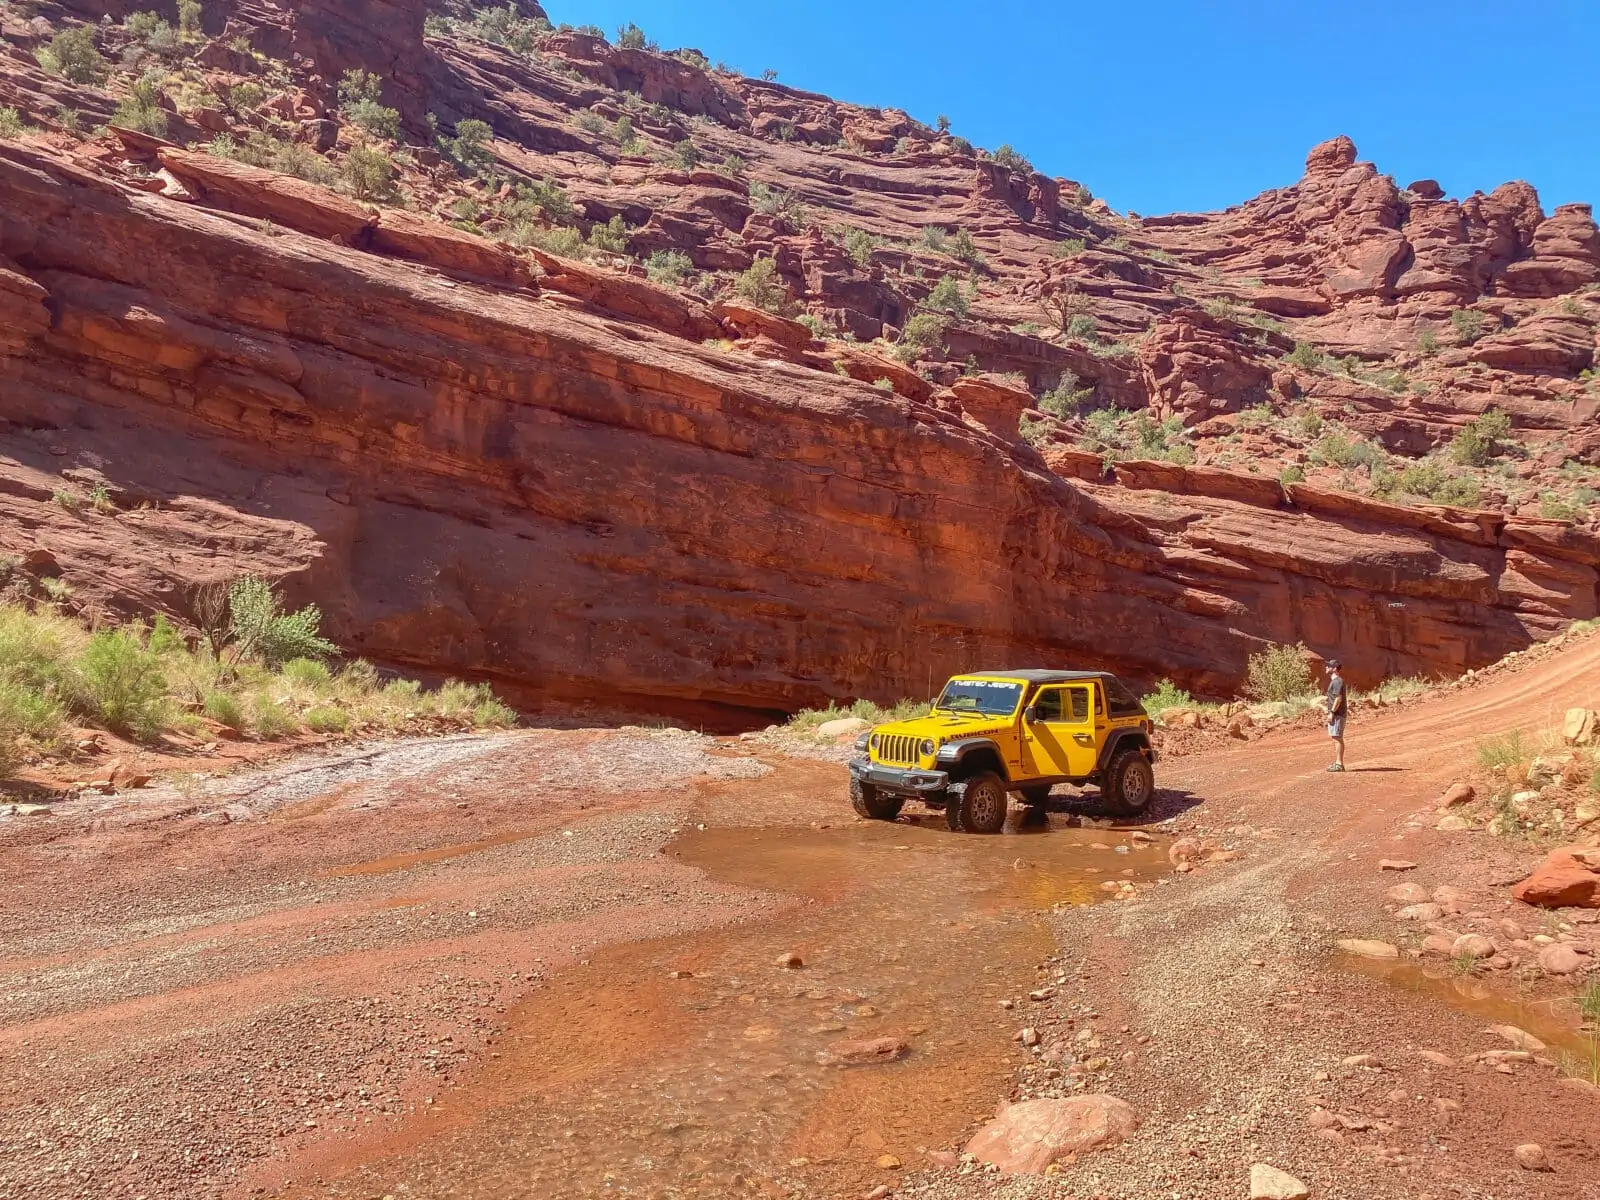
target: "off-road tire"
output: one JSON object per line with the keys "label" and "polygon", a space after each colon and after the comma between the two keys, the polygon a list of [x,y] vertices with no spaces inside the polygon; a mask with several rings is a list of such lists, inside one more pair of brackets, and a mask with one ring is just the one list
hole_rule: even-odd
{"label": "off-road tire", "polygon": [[898,817],[904,802],[903,798],[883,793],[874,786],[852,778],[850,785],[850,796],[852,807],[859,816],[865,819],[892,821]]}
{"label": "off-road tire", "polygon": [[1037,807],[1045,805],[1051,794],[1051,787],[1047,785],[1040,785],[1021,789],[1020,793],[1023,801],[1027,805]]}
{"label": "off-road tire", "polygon": [[1143,812],[1154,798],[1155,790],[1153,767],[1140,749],[1130,747],[1117,751],[1104,773],[1101,788],[1102,806],[1114,816],[1131,817]]}
{"label": "off-road tire", "polygon": [[[959,822],[961,831],[980,834],[997,834],[1004,828],[1007,814],[1008,798],[1004,782],[993,772],[983,772],[969,778],[965,783],[959,803]],[[947,806],[947,823],[950,819],[950,810]]]}

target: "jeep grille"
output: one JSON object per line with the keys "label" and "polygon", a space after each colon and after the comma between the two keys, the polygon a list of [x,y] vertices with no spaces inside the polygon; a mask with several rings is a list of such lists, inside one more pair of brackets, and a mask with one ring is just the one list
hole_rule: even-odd
{"label": "jeep grille", "polygon": [[917,750],[918,738],[902,735],[887,735],[880,738],[878,754],[878,760],[882,762],[914,765],[918,764]]}

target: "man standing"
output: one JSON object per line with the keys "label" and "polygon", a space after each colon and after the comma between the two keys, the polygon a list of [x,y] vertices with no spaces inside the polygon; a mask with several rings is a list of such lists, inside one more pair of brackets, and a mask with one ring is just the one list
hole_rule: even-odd
{"label": "man standing", "polygon": [[1335,761],[1326,769],[1330,772],[1344,772],[1344,737],[1347,709],[1347,695],[1345,682],[1340,673],[1341,663],[1337,658],[1327,660],[1328,681],[1324,702],[1328,715],[1328,732],[1335,745]]}

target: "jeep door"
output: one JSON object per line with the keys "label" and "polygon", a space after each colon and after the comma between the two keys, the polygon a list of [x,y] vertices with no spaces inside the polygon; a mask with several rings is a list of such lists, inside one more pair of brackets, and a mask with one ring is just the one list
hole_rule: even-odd
{"label": "jeep door", "polygon": [[1022,739],[1025,768],[1031,776],[1065,776],[1081,778],[1092,774],[1097,765],[1097,749],[1095,711],[1097,690],[1091,681],[1079,684],[1051,685],[1040,689],[1029,707],[1033,720],[1024,720]]}

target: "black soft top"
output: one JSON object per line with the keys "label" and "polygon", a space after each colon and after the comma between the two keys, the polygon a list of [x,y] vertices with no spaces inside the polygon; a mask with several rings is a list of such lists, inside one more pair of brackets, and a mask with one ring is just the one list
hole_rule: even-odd
{"label": "black soft top", "polygon": [[1138,699],[1109,671],[1070,671],[1035,669],[1019,670],[976,671],[967,673],[993,678],[1014,680],[1033,686],[1090,680],[1102,680],[1110,713],[1117,716],[1143,714],[1144,710]]}

